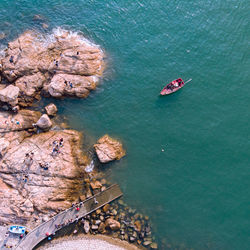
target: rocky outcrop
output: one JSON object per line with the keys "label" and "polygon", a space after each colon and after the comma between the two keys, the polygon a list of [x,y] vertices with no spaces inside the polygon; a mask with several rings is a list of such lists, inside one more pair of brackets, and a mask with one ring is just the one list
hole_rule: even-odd
{"label": "rocky outcrop", "polygon": [[[74,96],[82,98],[87,97],[90,91],[96,88],[99,78],[102,74],[104,67],[103,59],[104,55],[101,49],[97,46],[91,43],[79,34],[63,30],[57,29],[53,34],[45,36],[41,34],[32,31],[28,31],[19,36],[17,39],[9,43],[4,55],[0,60],[1,67],[0,72],[8,81],[20,89],[18,99],[20,106],[26,106],[31,104],[34,98],[39,99],[41,89],[43,94],[55,97],[70,96]],[[16,90],[14,101],[16,102]]]}
{"label": "rocky outcrop", "polygon": [[95,89],[96,87],[97,77],[95,76],[86,76],[76,75],[60,74],[56,74],[47,85],[44,86],[44,90],[54,97],[61,97],[66,95],[71,96],[76,96],[82,98],[86,97],[88,96],[90,91]]}
{"label": "rocky outcrop", "polygon": [[19,88],[13,85],[8,85],[8,86],[1,90],[0,91],[0,100],[1,102],[5,102],[9,104],[9,105],[13,107],[18,103],[18,99],[17,99],[19,92]]}
{"label": "rocky outcrop", "polygon": [[47,114],[43,114],[39,119],[35,125],[41,129],[45,130],[49,130],[52,126],[52,123],[50,119]]}
{"label": "rocky outcrop", "polygon": [[119,160],[120,159],[125,155],[125,151],[123,148],[121,143],[107,135],[104,135],[104,136],[100,138],[94,146],[96,153],[100,161],[100,162],[105,163],[115,160]]}
{"label": "rocky outcrop", "polygon": [[58,110],[57,109],[56,105],[52,103],[51,103],[45,107],[45,109],[46,111],[49,116],[55,116]]}
{"label": "rocky outcrop", "polygon": [[19,105],[26,106],[32,103],[33,99],[40,99],[40,92],[42,88],[46,81],[47,77],[43,74],[40,72],[30,75],[26,75],[19,78],[15,81],[15,85],[20,89],[20,93],[18,101],[19,101]]}
{"label": "rocky outcrop", "polygon": [[22,110],[17,113],[18,114],[7,112],[0,112],[0,133],[5,133],[13,131],[21,131],[26,130],[33,129],[33,124],[37,122],[41,115],[41,113],[37,111],[26,110]]}
{"label": "rocky outcrop", "polygon": [[[0,167],[0,223],[19,223],[31,225],[39,224],[44,214],[47,216],[53,215],[57,212],[70,207],[72,202],[77,200],[80,195],[82,174],[85,166],[80,148],[81,142],[81,134],[75,131],[69,130],[53,131],[30,136],[23,131],[6,132],[0,142],[1,152],[5,152],[0,160],[1,169]],[[58,146],[58,150],[54,150],[61,137],[64,141]]]}

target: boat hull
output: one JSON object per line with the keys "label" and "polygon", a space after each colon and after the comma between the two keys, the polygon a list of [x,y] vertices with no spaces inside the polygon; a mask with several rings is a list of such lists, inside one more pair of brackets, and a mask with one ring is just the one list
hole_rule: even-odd
{"label": "boat hull", "polygon": [[160,95],[168,95],[173,93],[177,91],[183,87],[184,87],[185,83],[184,82],[181,78],[177,78],[179,79],[174,80],[166,85],[162,90],[160,93]]}
{"label": "boat hull", "polygon": [[23,226],[15,225],[13,225],[9,227],[8,231],[15,234],[24,234],[26,230],[27,229]]}

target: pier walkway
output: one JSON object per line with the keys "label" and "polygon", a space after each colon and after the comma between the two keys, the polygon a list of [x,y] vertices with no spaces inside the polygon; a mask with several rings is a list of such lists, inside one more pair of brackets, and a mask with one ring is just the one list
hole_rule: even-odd
{"label": "pier walkway", "polygon": [[77,206],[80,208],[78,212],[75,207],[70,208],[60,213],[53,217],[49,220],[41,224],[28,233],[16,246],[14,249],[19,250],[32,250],[37,244],[49,236],[45,234],[52,234],[61,229],[56,227],[56,225],[61,224],[67,225],[70,220],[73,220],[72,223],[77,220],[85,216],[106,204],[118,198],[123,195],[118,185],[114,184],[103,191],[83,201],[81,207],[78,203]]}

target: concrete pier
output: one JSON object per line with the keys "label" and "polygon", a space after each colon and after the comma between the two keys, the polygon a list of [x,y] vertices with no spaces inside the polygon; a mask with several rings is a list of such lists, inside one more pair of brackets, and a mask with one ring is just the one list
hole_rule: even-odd
{"label": "concrete pier", "polygon": [[[54,234],[58,230],[65,226],[69,224],[72,219],[72,223],[73,222],[89,214],[99,208],[123,195],[118,185],[114,184],[102,192],[99,193],[80,203],[76,205],[80,209],[77,211],[76,207],[70,208],[58,214],[42,224],[35,228],[30,232],[16,245],[14,249],[21,250],[31,250],[40,242],[46,238],[50,235]],[[55,225],[60,225],[58,224],[64,225],[60,228]]]}

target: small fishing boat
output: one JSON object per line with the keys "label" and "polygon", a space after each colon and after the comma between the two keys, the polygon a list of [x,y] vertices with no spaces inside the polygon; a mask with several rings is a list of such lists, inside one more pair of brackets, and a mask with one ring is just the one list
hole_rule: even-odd
{"label": "small fishing boat", "polygon": [[177,91],[183,87],[184,87],[185,84],[192,80],[193,79],[190,79],[186,82],[184,82],[181,78],[177,78],[179,79],[174,80],[166,85],[162,90],[160,93],[160,95],[166,95],[171,94]]}
{"label": "small fishing boat", "polygon": [[26,227],[18,225],[13,225],[9,227],[8,231],[15,234],[24,234],[26,230]]}

